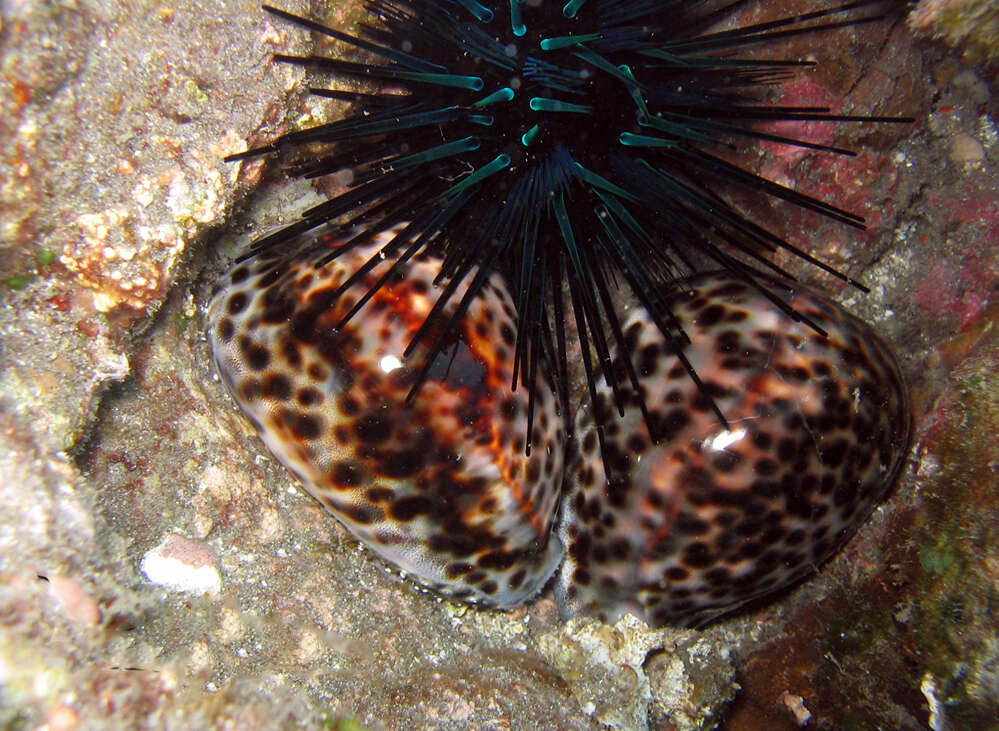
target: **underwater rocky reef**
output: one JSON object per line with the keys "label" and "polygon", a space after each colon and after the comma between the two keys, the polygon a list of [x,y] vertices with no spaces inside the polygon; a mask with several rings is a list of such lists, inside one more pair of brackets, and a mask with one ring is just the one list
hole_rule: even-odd
{"label": "underwater rocky reef", "polygon": [[[796,102],[915,117],[909,127],[831,127],[827,141],[861,151],[857,157],[834,159],[764,143],[745,165],[867,217],[867,230],[859,234],[777,205],[753,213],[791,241],[809,242],[836,266],[847,267],[872,290],[862,295],[791,261],[786,265],[869,323],[895,351],[912,393],[914,446],[895,489],[840,554],[797,590],[700,630],[650,628],[629,614],[612,625],[584,617],[563,621],[551,593],[510,612],[476,609],[425,594],[371,556],[270,458],[213,375],[203,316],[212,289],[231,257],[258,234],[285,224],[326,193],[274,174],[262,163],[226,164],[221,160],[245,144],[337,117],[345,106],[303,96],[304,70],[270,63],[272,53],[309,53],[309,37],[267,18],[255,2],[175,3],[138,13],[129,2],[28,3],[1,4],[0,258],[0,724],[60,728],[279,726],[297,722],[329,728],[756,728],[980,728],[999,713],[995,625],[988,618],[999,584],[994,433],[999,424],[995,320],[999,279],[999,152],[997,70],[983,55],[941,43],[913,19],[837,32],[834,62],[786,86]],[[363,15],[360,3],[287,3],[287,9],[351,30]],[[826,58],[810,41],[788,39],[787,55]]]}

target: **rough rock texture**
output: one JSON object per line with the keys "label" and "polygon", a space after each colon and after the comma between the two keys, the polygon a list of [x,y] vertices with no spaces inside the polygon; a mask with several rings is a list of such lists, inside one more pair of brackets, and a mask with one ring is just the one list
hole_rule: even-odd
{"label": "rough rock texture", "polygon": [[734,698],[739,688],[735,681],[735,669],[730,661],[730,654],[723,644],[709,634],[691,631],[650,630],[645,623],[632,615],[626,615],[612,626],[587,618],[573,618],[553,632],[542,634],[537,640],[538,650],[566,681],[583,710],[607,726],[622,729],[660,728],[711,729],[721,720],[724,707]]}
{"label": "rough rock texture", "polygon": [[[289,90],[301,84],[300,72],[268,62],[272,50],[291,50],[306,39],[272,23],[251,2],[171,3],[26,0],[0,3],[0,299],[0,725],[57,728],[317,726],[332,728],[597,728],[703,728],[722,718],[728,728],[913,728],[980,728],[996,718],[998,636],[988,614],[999,588],[995,521],[998,340],[993,327],[999,295],[999,96],[984,71],[912,40],[903,23],[843,33],[823,49],[802,45],[788,53],[841,59],[792,87],[798,99],[833,100],[848,92],[844,111],[913,115],[911,127],[804,130],[864,149],[856,158],[832,159],[769,147],[752,164],[870,218],[863,236],[782,208],[759,214],[871,284],[872,294],[838,293],[897,348],[916,398],[917,442],[911,464],[892,498],[822,574],[783,600],[696,633],[560,622],[550,599],[505,615],[468,609],[420,593],[366,554],[273,464],[213,378],[200,328],[210,283],[242,237],[232,211],[261,173],[258,165],[226,166],[221,156],[333,108],[306,109]],[[257,229],[276,225],[305,206],[312,193],[277,181],[249,218]],[[350,28],[354,3],[338,3],[336,24]],[[304,13],[306,2],[283,4]]]}
{"label": "rough rock texture", "polygon": [[971,62],[982,62],[992,64],[999,62],[999,6],[989,0],[921,0],[909,16],[909,25],[916,32],[934,39],[942,40],[959,51],[963,57]]}

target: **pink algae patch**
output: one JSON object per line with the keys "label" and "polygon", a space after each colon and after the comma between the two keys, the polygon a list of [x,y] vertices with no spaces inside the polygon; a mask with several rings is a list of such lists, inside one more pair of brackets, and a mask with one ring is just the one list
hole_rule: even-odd
{"label": "pink algae patch", "polygon": [[928,209],[943,211],[947,221],[956,224],[976,227],[977,231],[959,239],[964,243],[953,249],[941,242],[941,254],[933,256],[922,280],[914,288],[913,299],[921,307],[934,313],[949,312],[956,316],[962,331],[979,315],[992,299],[992,291],[999,262],[996,253],[999,242],[999,198],[994,191],[975,195],[965,200],[947,199],[934,195],[929,196]]}
{"label": "pink algae patch", "polygon": [[966,200],[952,199],[946,199],[934,194],[930,195],[930,208],[935,209],[941,209],[946,212],[948,220],[960,223],[983,224],[987,231],[987,240],[993,244],[999,242],[999,195],[994,191],[988,191],[972,196]]}
{"label": "pink algae patch", "polygon": [[[802,107],[826,107],[834,114],[839,112],[841,100],[829,90],[807,79],[800,79],[783,86],[781,95],[775,104]],[[757,126],[758,131],[766,133],[809,142],[828,145],[833,143],[837,127],[836,122],[798,121],[783,121],[762,123]],[[803,158],[814,151],[805,148],[772,142],[762,141],[759,146],[772,155],[772,161],[762,172],[763,176],[776,181],[792,178],[791,169]]]}
{"label": "pink algae patch", "polygon": [[979,315],[990,299],[986,291],[976,288],[986,284],[989,278],[973,266],[959,267],[951,260],[941,257],[934,257],[934,261],[925,277],[913,290],[913,300],[922,308],[929,311],[955,313],[962,330]]}

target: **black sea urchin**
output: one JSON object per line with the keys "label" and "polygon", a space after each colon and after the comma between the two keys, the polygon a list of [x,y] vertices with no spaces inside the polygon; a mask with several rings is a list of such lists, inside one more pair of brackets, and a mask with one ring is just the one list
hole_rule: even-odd
{"label": "black sea urchin", "polygon": [[[459,288],[463,293],[444,327],[436,327],[426,354],[438,354],[493,271],[501,274],[512,290],[517,316],[513,378],[531,393],[526,448],[529,453],[538,367],[544,367],[568,410],[566,318],[571,318],[580,346],[579,353],[593,399],[598,369],[609,375],[612,390],[639,380],[631,364],[618,376],[609,368],[611,346],[623,347],[620,320],[611,291],[623,283],[667,339],[686,340],[665,299],[677,277],[708,268],[722,268],[768,293],[764,270],[785,274],[770,259],[775,250],[784,249],[853,284],[857,284],[763,227],[722,198],[723,189],[741,186],[862,229],[858,216],[739,168],[716,154],[719,148],[761,139],[844,155],[850,151],[758,131],[764,121],[899,122],[900,118],[836,115],[823,108],[776,106],[763,102],[766,91],[813,61],[740,57],[740,51],[784,38],[879,20],[878,3],[865,0],[727,30],[713,30],[746,2],[611,0],[480,3],[473,0],[368,0],[373,19],[356,37],[266,5],[272,15],[353,46],[366,60],[278,55],[275,59],[346,78],[372,82],[371,94],[312,88],[314,94],[353,101],[356,110],[345,119],[281,137],[270,144],[228,157],[231,161],[295,149],[289,170],[308,178],[346,172],[350,190],[305,212],[297,223],[255,242],[254,252],[286,244],[305,231],[333,222],[350,234],[345,250],[405,223],[357,273],[348,286],[386,257],[396,264],[371,286],[381,287],[417,253],[426,249],[443,260],[439,281],[446,283],[432,313],[441,313]],[[413,389],[424,382],[434,358],[427,357]],[[431,316],[409,346],[429,337]],[[681,354],[681,363],[696,384],[700,377]],[[363,296],[343,317],[351,318],[368,300]]]}
{"label": "black sea urchin", "polygon": [[[561,565],[557,594],[564,615],[584,613],[609,619],[631,610],[654,624],[703,622],[799,581],[845,542],[890,487],[902,464],[909,436],[908,403],[897,364],[872,329],[819,295],[782,281],[770,255],[782,248],[833,271],[754,222],[723,199],[723,189],[743,187],[858,227],[860,218],[743,170],[711,152],[733,142],[762,139],[849,155],[843,150],[759,132],[754,125],[767,120],[845,121],[897,119],[832,115],[823,109],[767,106],[763,92],[806,62],[739,58],[739,47],[866,21],[863,1],[730,31],[711,30],[738,7],[707,2],[519,2],[492,9],[471,0],[370,0],[379,21],[356,38],[270,7],[268,12],[353,45],[369,62],[320,57],[278,58],[381,84],[380,94],[314,90],[354,101],[359,110],[345,120],[292,134],[230,160],[292,149],[291,170],[308,177],[348,171],[350,190],[310,210],[296,223],[258,241],[220,281],[209,309],[209,339],[223,382],[271,450],[338,519],[376,553],[435,591],[463,600],[510,608],[536,595]],[[580,360],[590,394],[574,420],[569,396],[569,358]],[[639,307],[617,309],[629,296]],[[568,438],[575,421],[578,451]],[[707,266],[724,271],[689,276]]]}

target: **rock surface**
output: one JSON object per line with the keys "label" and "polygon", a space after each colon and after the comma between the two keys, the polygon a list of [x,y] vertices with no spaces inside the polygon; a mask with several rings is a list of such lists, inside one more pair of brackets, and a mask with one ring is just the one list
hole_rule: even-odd
{"label": "rock surface", "polygon": [[[992,326],[999,304],[999,97],[986,72],[909,38],[904,24],[866,28],[836,41],[837,62],[791,87],[796,98],[821,103],[848,93],[844,112],[912,115],[910,128],[852,127],[830,133],[832,140],[862,149],[860,156],[834,160],[766,146],[756,163],[774,176],[867,216],[869,231],[859,235],[780,207],[758,215],[871,285],[871,295],[840,291],[846,305],[876,325],[900,354],[915,396],[918,437],[911,464],[893,496],[838,558],[788,598],[695,633],[560,621],[549,598],[506,615],[469,609],[421,594],[362,550],[267,457],[213,377],[200,319],[212,280],[233,250],[255,231],[287,221],[316,195],[307,187],[270,181],[244,218],[233,213],[261,177],[262,166],[222,164],[222,155],[337,110],[297,97],[301,72],[269,62],[272,51],[304,51],[302,35],[270,22],[253,2],[147,4],[29,1],[0,4],[0,248],[0,725],[59,728],[186,727],[275,727],[300,723],[336,728],[708,728],[722,720],[728,728],[981,727],[998,713],[997,632],[987,612],[999,587],[994,434],[999,426],[999,340]],[[193,592],[147,578],[142,560],[181,547],[187,566],[217,572],[217,591]],[[350,27],[356,4],[340,2],[333,24]],[[287,9],[306,13],[307,2],[285,2]]]}

